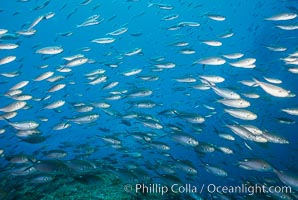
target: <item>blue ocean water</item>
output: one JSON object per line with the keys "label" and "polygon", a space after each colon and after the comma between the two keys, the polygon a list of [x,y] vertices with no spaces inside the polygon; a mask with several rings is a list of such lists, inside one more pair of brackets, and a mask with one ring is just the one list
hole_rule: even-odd
{"label": "blue ocean water", "polygon": [[[0,50],[1,113],[0,158],[1,176],[0,199],[201,199],[296,199],[298,186],[297,157],[297,62],[298,58],[297,21],[298,8],[295,0],[283,0],[195,1],[183,0],[161,1],[137,0],[115,1],[77,0],[69,1],[29,0],[7,1],[1,0],[0,15]],[[249,191],[225,192],[222,187],[251,186],[256,184],[266,186],[291,187],[292,192],[256,192],[252,195]],[[250,104],[246,107],[230,107],[218,101],[224,99],[223,92],[234,92]],[[242,125],[252,125],[262,131],[257,135]],[[45,108],[55,101],[64,101],[63,105],[56,108]],[[51,76],[39,81],[37,77],[47,72],[52,72]],[[51,88],[58,84],[65,84],[63,89],[51,92]],[[208,63],[207,58],[221,59],[224,63]],[[3,59],[14,55],[16,59],[5,64]],[[181,192],[170,188],[175,184],[182,186]],[[286,97],[279,97],[271,93],[287,92]],[[19,101],[26,104],[17,109],[14,103]],[[225,78],[220,82],[212,81],[210,77]],[[23,81],[24,85],[17,90],[14,86]],[[250,119],[247,111],[256,115],[256,119]],[[207,190],[214,186],[221,186],[217,191]],[[236,54],[243,54],[236,59],[227,58]],[[160,192],[163,187],[169,189],[164,195]],[[8,48],[7,44],[16,44],[15,48]],[[251,85],[241,84],[245,80],[249,80]],[[37,127],[32,128],[28,121],[35,123]],[[245,64],[244,59],[250,59],[251,64]],[[189,185],[194,191],[185,191]],[[240,67],[232,66],[241,61]],[[259,95],[254,98],[247,94]],[[138,189],[139,184],[146,186]],[[265,137],[268,132],[273,135]]]}

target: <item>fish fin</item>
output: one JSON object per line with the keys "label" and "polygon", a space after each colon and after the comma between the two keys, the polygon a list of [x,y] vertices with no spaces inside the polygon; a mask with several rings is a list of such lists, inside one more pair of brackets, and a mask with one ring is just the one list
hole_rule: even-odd
{"label": "fish fin", "polygon": [[179,161],[179,160],[174,158],[170,153],[169,156],[169,157],[173,159],[175,161]]}
{"label": "fish fin", "polygon": [[202,159],[200,157],[199,159],[202,164],[203,166],[204,164],[204,163]]}
{"label": "fish fin", "polygon": [[253,81],[256,83],[252,86],[255,87],[260,85],[258,80],[255,78],[253,78]]}

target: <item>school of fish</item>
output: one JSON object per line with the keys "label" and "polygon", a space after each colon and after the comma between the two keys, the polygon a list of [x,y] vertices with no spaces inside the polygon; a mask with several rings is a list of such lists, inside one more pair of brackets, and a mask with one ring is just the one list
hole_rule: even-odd
{"label": "school of fish", "polygon": [[[254,184],[291,186],[292,193],[280,192],[260,195],[260,199],[270,198],[279,199],[298,199],[297,144],[298,122],[298,78],[298,8],[289,6],[286,0],[281,3],[283,12],[274,10],[263,13],[255,11],[256,18],[260,18],[264,27],[242,20],[238,28],[234,27],[237,17],[220,10],[222,3],[211,5],[203,1],[176,0],[170,1],[131,0],[106,2],[93,0],[64,1],[58,2],[47,0],[15,0],[0,9],[0,85],[0,177],[6,177],[0,188],[9,187],[8,181],[22,184],[26,181],[32,185],[33,189],[52,184],[67,177],[74,177],[68,182],[107,171],[117,176],[120,184],[161,183],[165,185],[190,183],[197,184],[215,181],[219,184]],[[216,193],[189,194],[180,199],[247,199],[248,195]],[[252,3],[248,11],[265,9],[269,2]],[[248,1],[229,2],[239,16],[238,7],[245,7]],[[262,32],[277,40],[269,42],[266,38],[257,41],[256,37],[261,37]],[[7,199],[16,199],[15,193],[7,192]],[[6,8],[16,4],[16,11]]]}

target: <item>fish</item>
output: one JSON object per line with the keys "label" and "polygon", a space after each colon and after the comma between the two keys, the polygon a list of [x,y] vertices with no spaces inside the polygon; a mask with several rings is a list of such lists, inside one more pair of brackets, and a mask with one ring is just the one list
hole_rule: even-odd
{"label": "fish", "polygon": [[224,105],[235,108],[246,108],[250,106],[250,103],[249,102],[245,100],[240,98],[241,99],[221,99],[216,101]]}
{"label": "fish", "polygon": [[115,87],[120,83],[117,81],[113,81],[115,82],[108,83],[104,86],[103,87],[104,91],[105,90],[111,89]]}
{"label": "fish", "polygon": [[292,187],[295,191],[298,191],[298,178],[297,176],[292,174],[292,173],[287,172],[283,172],[276,169],[274,169],[274,173],[278,176],[279,180],[285,184]]}
{"label": "fish", "polygon": [[278,52],[282,52],[287,50],[287,48],[285,47],[279,47],[271,46],[267,46],[265,47],[271,51]]}
{"label": "fish", "polygon": [[114,38],[109,37],[105,38],[100,38],[94,39],[90,42],[92,42],[100,44],[108,44],[112,43],[117,39]]}
{"label": "fish", "polygon": [[27,104],[27,102],[25,101],[17,101],[15,102],[14,102],[4,107],[0,108],[0,111],[4,112],[9,113],[16,111],[17,111],[24,108]]}
{"label": "fish", "polygon": [[124,76],[131,76],[136,75],[142,72],[142,69],[134,68],[136,69],[132,69],[122,73]]}
{"label": "fish", "polygon": [[17,154],[19,155],[14,155],[10,157],[7,157],[7,159],[8,159],[10,163],[17,164],[23,164],[32,162],[35,159],[30,156],[25,154]]}
{"label": "fish", "polygon": [[204,80],[206,80],[210,82],[211,83],[220,83],[225,81],[225,78],[221,76],[211,75],[200,75],[199,77]]}
{"label": "fish", "polygon": [[222,38],[229,38],[235,35],[233,34],[235,33],[230,32],[225,34],[224,34],[219,37]]}
{"label": "fish", "polygon": [[226,19],[226,17],[221,15],[208,14],[207,17],[215,21],[225,21]]}
{"label": "fish", "polygon": [[105,35],[109,35],[116,36],[121,35],[128,31],[128,28],[127,27],[123,27],[121,28],[120,28],[114,31],[108,33]]}
{"label": "fish", "polygon": [[106,82],[106,81],[108,77],[104,75],[102,75],[98,77],[88,83],[88,84],[92,85],[96,85],[101,83]]}
{"label": "fish", "polygon": [[92,114],[79,115],[72,117],[74,118],[68,119],[71,123],[72,122],[78,124],[83,124],[95,122],[100,116],[99,114],[94,114],[90,113]]}
{"label": "fish", "polygon": [[50,77],[46,80],[49,82],[56,82],[61,80],[65,78],[64,76],[52,76],[54,77]]}
{"label": "fish", "polygon": [[117,145],[121,144],[121,140],[120,140],[117,138],[113,137],[109,137],[105,136],[106,137],[101,137],[102,140],[106,142],[114,145],[117,144]]}
{"label": "fish", "polygon": [[176,26],[181,27],[186,27],[184,26],[193,27],[197,27],[201,25],[197,22],[192,22],[184,21],[177,24],[179,25]]}
{"label": "fish", "polygon": [[59,100],[55,101],[49,104],[44,107],[46,109],[54,109],[58,108],[62,106],[66,103],[64,100]]}
{"label": "fish", "polygon": [[148,100],[144,100],[140,101],[130,102],[134,107],[141,108],[152,108],[158,105],[163,105],[161,104],[155,103],[154,101]]}
{"label": "fish", "polygon": [[32,22],[28,28],[28,30],[31,30],[32,29],[40,23],[44,18],[44,16],[42,15],[40,16],[39,16]]}
{"label": "fish", "polygon": [[193,164],[187,160],[176,160],[175,165],[175,167],[184,172],[190,175],[195,175],[199,172],[197,170]]}
{"label": "fish", "polygon": [[12,62],[15,60],[16,60],[16,56],[7,56],[0,59],[0,65],[4,65]]}
{"label": "fish", "polygon": [[263,133],[264,132],[257,127],[252,125],[240,125],[243,127],[248,130],[254,135],[262,135]]}
{"label": "fish", "polygon": [[267,138],[265,139],[269,142],[280,144],[289,144],[290,142],[285,138],[279,135],[271,133],[265,130],[265,131],[262,132],[262,137]]}
{"label": "fish", "polygon": [[1,28],[0,31],[0,35],[3,35],[7,33],[9,31],[6,29]]}
{"label": "fish", "polygon": [[250,111],[243,109],[225,109],[223,110],[232,116],[235,117],[239,119],[246,120],[253,120],[257,119],[257,115],[254,113]]}
{"label": "fish", "polygon": [[189,135],[185,134],[175,133],[177,134],[173,134],[172,137],[173,140],[178,143],[185,146],[195,147],[199,145],[199,143],[196,139]]}
{"label": "fish", "polygon": [[13,111],[14,112],[8,112],[4,114],[1,114],[0,116],[0,120],[6,120],[14,118],[16,115],[17,117],[17,112]]}
{"label": "fish", "polygon": [[289,30],[287,31],[297,30],[298,29],[298,25],[277,25],[276,27],[283,30]]}
{"label": "fish", "polygon": [[168,4],[154,3],[149,2],[148,5],[148,7],[150,7],[154,6],[161,9],[166,10],[172,10],[174,7]]}
{"label": "fish", "polygon": [[4,44],[0,44],[0,50],[10,50],[18,48],[20,46],[18,44],[10,43],[2,43]]}
{"label": "fish", "polygon": [[221,88],[217,87],[214,83],[210,83],[209,81],[205,79],[201,79],[204,83],[206,82],[209,87],[218,95],[226,99],[239,99],[242,97],[239,94],[229,89],[225,88]]}
{"label": "fish", "polygon": [[80,113],[84,113],[92,111],[94,108],[93,106],[86,105],[82,105],[80,106],[76,106],[76,111]]}
{"label": "fish", "polygon": [[78,54],[71,56],[63,57],[61,58],[67,61],[71,61],[76,59],[86,57],[82,54]]}
{"label": "fish", "polygon": [[187,113],[183,112],[185,113],[180,112],[180,114],[178,111],[177,116],[178,117],[185,120],[190,123],[195,124],[200,124],[205,122],[205,118],[198,114],[191,113]]}
{"label": "fish", "polygon": [[36,129],[30,129],[28,130],[19,130],[16,135],[17,137],[22,138],[26,138],[33,135],[38,134],[40,134],[40,131]]}
{"label": "fish", "polygon": [[66,122],[61,122],[63,123],[56,124],[53,128],[53,130],[57,131],[60,130],[66,129],[70,127],[72,125],[70,123]]}
{"label": "fish", "polygon": [[34,184],[41,184],[48,183],[54,180],[54,177],[49,175],[41,175],[34,177],[30,179],[30,182]]}
{"label": "fish", "polygon": [[159,150],[166,151],[170,150],[170,146],[169,146],[165,143],[157,141],[152,141],[149,143],[147,144],[152,148]]}
{"label": "fish", "polygon": [[189,49],[183,49],[178,52],[185,55],[187,55],[195,54],[197,52],[193,49],[187,48]]}
{"label": "fish", "polygon": [[28,82],[30,81],[22,81],[16,84],[12,87],[11,86],[10,90],[16,90],[21,89],[30,83]]}
{"label": "fish", "polygon": [[228,175],[228,173],[224,170],[219,167],[215,166],[205,163],[203,163],[203,165],[207,172],[208,172],[216,176],[223,177],[229,176]]}
{"label": "fish", "polygon": [[219,57],[206,57],[208,58],[203,58],[194,62],[194,64],[202,64],[206,65],[217,66],[225,64],[226,62],[225,60]]}
{"label": "fish", "polygon": [[66,87],[66,84],[57,84],[53,86],[47,91],[51,93],[56,92],[60,90],[61,90]]}
{"label": "fish", "polygon": [[79,58],[72,59],[64,66],[67,67],[75,67],[80,66],[88,62],[89,59],[84,57],[77,57]]}
{"label": "fish", "polygon": [[222,42],[213,40],[205,40],[207,41],[203,41],[201,42],[209,46],[217,47],[222,46]]}
{"label": "fish", "polygon": [[5,77],[11,78],[19,76],[21,74],[17,71],[9,73],[1,73],[0,75],[4,76]]}
{"label": "fish", "polygon": [[89,26],[97,25],[101,23],[103,20],[104,22],[104,18],[101,18],[100,15],[93,15],[91,16],[90,16],[82,23],[76,26],[77,28]]}
{"label": "fish", "polygon": [[184,78],[179,78],[173,79],[176,81],[182,83],[191,83],[196,82],[196,79],[191,77],[186,77]]}
{"label": "fish", "polygon": [[47,46],[49,47],[44,47],[37,50],[36,51],[37,54],[52,55],[54,55],[59,54],[63,52],[63,48],[60,46]]}
{"label": "fish", "polygon": [[162,18],[162,20],[167,21],[169,21],[177,19],[179,16],[179,14],[170,14],[172,15],[168,15]]}
{"label": "fish", "polygon": [[68,155],[66,151],[59,149],[54,149],[56,150],[52,150],[44,152],[44,156],[47,158],[52,159],[59,159],[64,158]]}
{"label": "fish", "polygon": [[13,127],[13,128],[17,130],[21,130],[23,131],[36,129],[40,124],[34,121],[22,121],[20,122],[9,122],[9,125]]}
{"label": "fish", "polygon": [[227,147],[217,146],[216,149],[224,153],[225,154],[234,154],[234,151],[231,149]]}
{"label": "fish", "polygon": [[30,30],[27,29],[25,30],[21,30],[16,32],[20,35],[29,36],[30,36],[35,34],[36,32],[36,30],[32,29],[28,29]]}
{"label": "fish", "polygon": [[294,74],[298,74],[298,68],[289,68],[288,71]]}
{"label": "fish", "polygon": [[54,75],[54,72],[50,71],[46,72],[45,72],[39,75],[39,76],[34,79],[34,81],[42,81],[47,79]]}
{"label": "fish", "polygon": [[243,93],[242,95],[248,98],[255,99],[260,98],[260,95],[255,93]]}
{"label": "fish", "polygon": [[287,108],[281,109],[281,111],[286,112],[288,114],[292,115],[296,115],[297,117],[298,113],[298,108],[294,107],[296,108]]}
{"label": "fish", "polygon": [[130,51],[125,52],[124,55],[127,56],[131,56],[139,54],[141,54],[142,50],[141,48],[136,48]]}
{"label": "fish", "polygon": [[165,127],[159,122],[152,119],[147,119],[145,120],[141,120],[141,122],[143,125],[152,129],[158,129],[156,130],[162,129]]}
{"label": "fish", "polygon": [[160,69],[171,69],[177,66],[176,65],[175,63],[167,62],[169,63],[164,63],[156,64],[155,66]]}
{"label": "fish", "polygon": [[282,82],[283,81],[275,78],[273,78],[263,77],[267,82],[275,84],[281,84]]}
{"label": "fish", "polygon": [[222,138],[230,141],[234,141],[235,139],[233,136],[229,134],[219,133],[218,136]]}
{"label": "fish", "polygon": [[276,86],[272,84],[260,81],[254,78],[253,80],[255,81],[257,85],[261,87],[265,92],[275,97],[284,98],[284,97],[288,97],[290,92],[278,86]]}
{"label": "fish", "polygon": [[[0,129],[0,135],[5,133],[7,131],[4,129]],[[0,157],[3,152],[3,149],[1,153],[1,149],[0,152]]]}
{"label": "fish", "polygon": [[253,170],[261,172],[273,172],[274,169],[273,168],[269,163],[261,159],[255,158],[248,158],[250,159],[246,159],[242,161],[239,161],[238,163],[240,168],[242,168],[248,170]]}
{"label": "fish", "polygon": [[242,53],[233,53],[229,54],[226,54],[222,56],[226,58],[229,59],[239,59],[243,57],[245,55]]}
{"label": "fish", "polygon": [[252,141],[260,143],[266,143],[268,142],[267,138],[262,135],[261,136],[255,135],[248,129],[239,125],[226,125],[231,131],[243,139],[246,140]]}
{"label": "fish", "polygon": [[283,117],[279,117],[275,119],[280,123],[285,124],[295,124],[296,123],[295,120],[289,118]]}
{"label": "fish", "polygon": [[149,89],[143,88],[138,88],[140,89],[135,89],[127,93],[126,96],[130,98],[146,97],[147,97],[153,94],[153,91]]}
{"label": "fish", "polygon": [[293,13],[283,13],[275,15],[274,15],[270,17],[266,18],[265,19],[265,20],[274,21],[282,21],[295,19],[297,16],[297,14]]}
{"label": "fish", "polygon": [[255,62],[256,62],[256,59],[254,58],[244,58],[246,59],[242,59],[236,62],[230,63],[229,64],[234,67],[249,68],[255,68],[253,67]]}

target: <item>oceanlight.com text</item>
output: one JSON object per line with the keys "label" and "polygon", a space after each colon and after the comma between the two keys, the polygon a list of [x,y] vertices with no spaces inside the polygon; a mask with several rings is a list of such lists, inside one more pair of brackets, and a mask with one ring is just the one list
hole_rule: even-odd
{"label": "oceanlight.com text", "polygon": [[206,192],[209,193],[239,194],[245,194],[250,195],[259,194],[264,193],[262,194],[275,193],[291,193],[292,191],[291,186],[272,186],[256,184],[252,185],[243,184],[236,186],[219,185],[213,184],[204,184],[200,185],[186,184],[174,184],[170,185],[156,184],[146,184],[140,183],[135,185],[127,184],[123,187],[125,191],[130,193],[153,194],[157,194],[164,195],[168,193],[182,194],[186,194],[195,193],[201,194]]}

